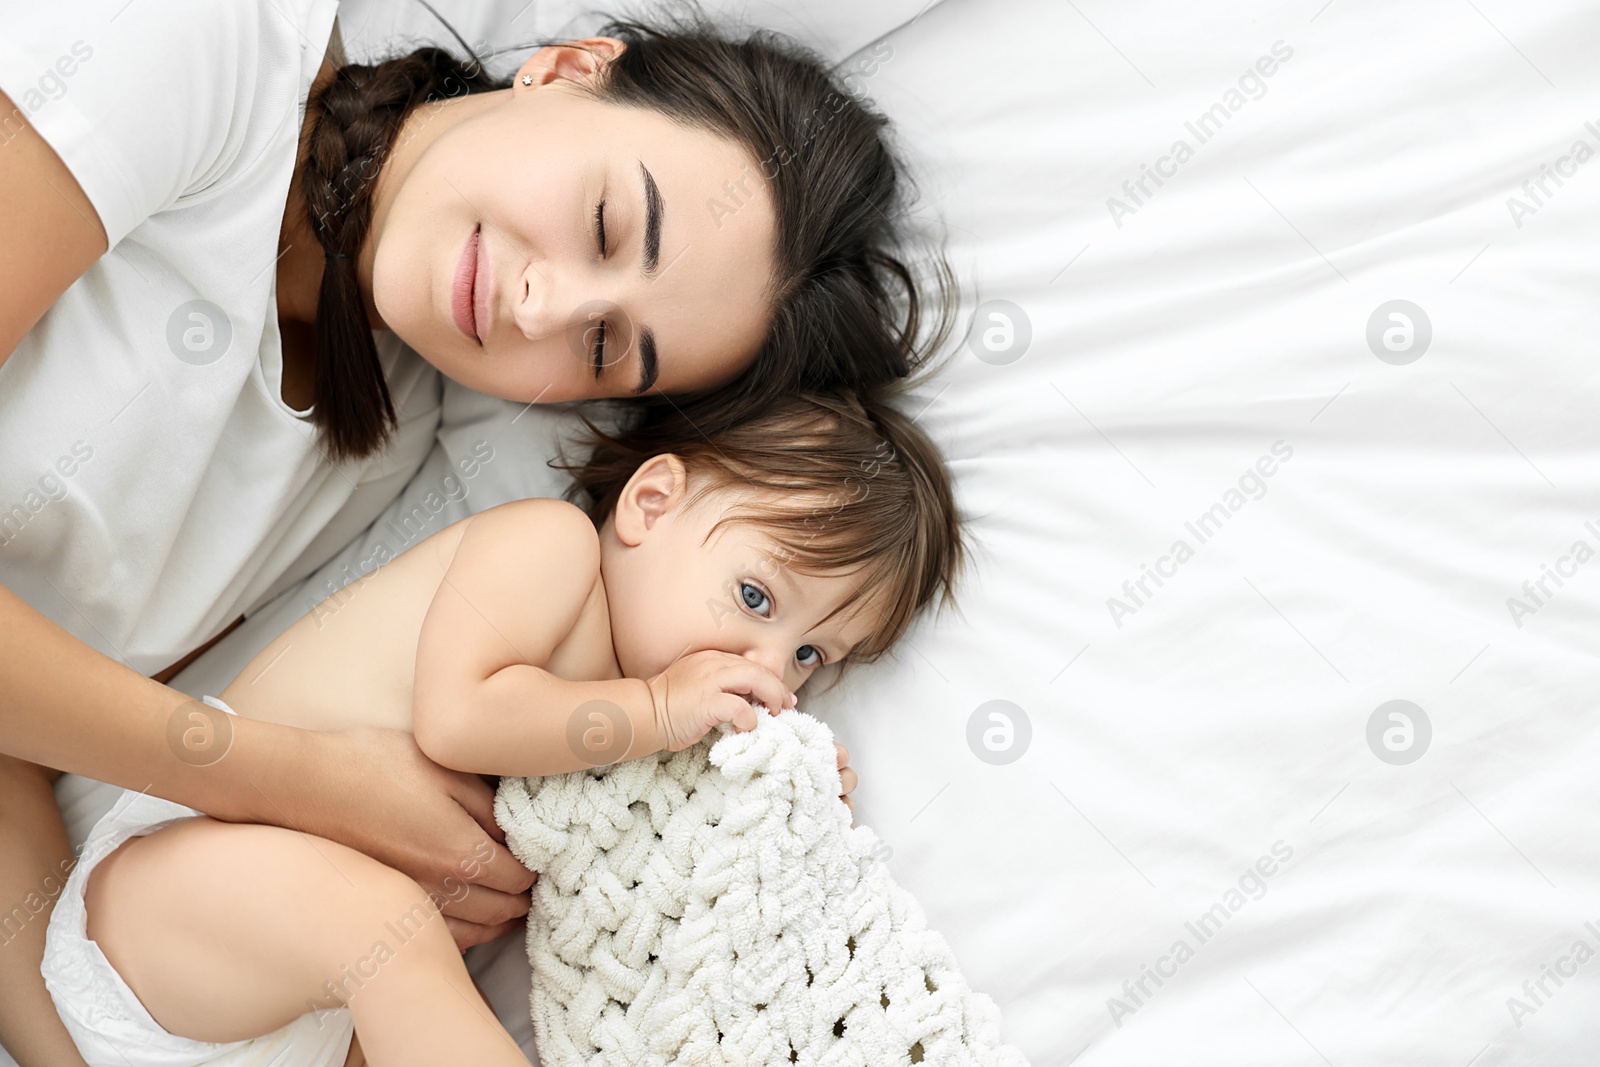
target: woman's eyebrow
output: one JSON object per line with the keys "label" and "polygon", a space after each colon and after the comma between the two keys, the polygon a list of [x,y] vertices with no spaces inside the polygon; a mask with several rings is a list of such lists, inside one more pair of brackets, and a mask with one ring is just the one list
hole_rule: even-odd
{"label": "woman's eyebrow", "polygon": [[650,389],[656,382],[658,375],[658,361],[654,333],[648,326],[640,329],[639,351],[640,355],[640,381],[634,392],[641,394]]}
{"label": "woman's eyebrow", "polygon": [[664,211],[664,203],[658,187],[649,170],[640,162],[640,169],[643,177],[646,214],[646,223],[642,249],[642,265],[645,276],[653,276],[658,268],[661,230]]}
{"label": "woman's eyebrow", "polygon": [[[654,277],[659,265],[660,238],[664,211],[664,202],[653,176],[643,162],[639,161],[643,183],[646,218],[644,237],[641,246],[642,272],[648,277]],[[658,359],[654,334],[650,327],[641,327],[639,341],[640,363],[640,380],[635,392],[642,395],[654,385],[658,377]]]}

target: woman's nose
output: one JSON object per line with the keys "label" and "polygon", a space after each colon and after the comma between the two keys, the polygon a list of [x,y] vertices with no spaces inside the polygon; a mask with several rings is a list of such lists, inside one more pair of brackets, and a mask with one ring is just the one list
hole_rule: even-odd
{"label": "woman's nose", "polygon": [[540,340],[560,332],[564,327],[567,316],[562,313],[561,296],[554,280],[545,272],[530,263],[516,283],[518,288],[514,295],[512,314],[518,328],[529,340]]}

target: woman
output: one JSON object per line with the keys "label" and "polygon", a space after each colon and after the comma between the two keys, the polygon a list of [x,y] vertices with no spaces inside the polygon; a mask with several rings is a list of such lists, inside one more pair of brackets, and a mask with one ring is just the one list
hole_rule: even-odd
{"label": "woman", "polygon": [[322,835],[373,855],[434,890],[453,882],[450,928],[462,947],[499,936],[526,911],[530,876],[498,845],[486,786],[428,762],[402,733],[369,729],[320,734],[240,720],[225,758],[204,765],[183,747],[177,711],[188,697],[162,684],[257,606],[312,571],[384,508],[423,460],[438,417],[439,376],[525,403],[643,395],[646,403],[690,404],[707,426],[748,416],[771,397],[834,384],[872,384],[906,374],[921,352],[916,286],[891,251],[898,184],[879,118],[855,102],[810,58],[766,37],[730,43],[700,28],[610,27],[604,36],[540,49],[504,84],[434,48],[369,67],[343,64],[331,0],[111,2],[8,9],[0,28],[0,281],[0,628],[0,903],[0,1040],[23,1065],[77,1061],[37,973],[49,908],[73,862],[50,783],[64,770],[151,792],[228,820],[270,823]]}

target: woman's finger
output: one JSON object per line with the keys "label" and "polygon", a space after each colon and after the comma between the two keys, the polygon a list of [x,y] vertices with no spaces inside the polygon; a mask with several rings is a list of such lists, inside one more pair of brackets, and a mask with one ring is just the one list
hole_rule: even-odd
{"label": "woman's finger", "polygon": [[449,916],[445,916],[445,921],[458,950],[463,951],[524,929],[525,923],[522,919],[493,925],[483,925],[469,922]]}
{"label": "woman's finger", "polygon": [[858,784],[859,780],[857,773],[849,767],[846,767],[840,771],[840,777],[841,787],[843,794],[847,794],[853,791]]}
{"label": "woman's finger", "polygon": [[451,793],[474,820],[497,842],[504,843],[504,833],[495,820],[493,810],[495,790],[482,776],[439,768],[452,779]]}
{"label": "woman's finger", "polygon": [[536,873],[530,871],[499,843],[481,839],[472,856],[461,868],[461,881],[498,892],[525,896],[538,877]]}
{"label": "woman's finger", "polygon": [[849,751],[843,744],[836,741],[835,745],[837,752],[837,761],[836,766],[842,770],[849,764]]}
{"label": "woman's finger", "polygon": [[505,893],[479,885],[465,885],[456,883],[445,887],[444,892],[434,891],[434,899],[447,918],[454,918],[473,925],[494,926],[522,920],[529,911],[531,900],[529,893]]}

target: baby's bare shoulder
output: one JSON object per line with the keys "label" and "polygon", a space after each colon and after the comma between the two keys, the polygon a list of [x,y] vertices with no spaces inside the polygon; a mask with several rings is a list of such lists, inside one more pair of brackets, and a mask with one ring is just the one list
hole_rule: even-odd
{"label": "baby's bare shoulder", "polygon": [[582,510],[564,500],[552,498],[530,498],[508,502],[486,510],[464,521],[469,527],[471,537],[485,548],[527,551],[530,547],[542,547],[561,552],[567,565],[575,565],[590,557],[598,564],[599,538],[593,523]]}
{"label": "baby's bare shoulder", "polygon": [[567,637],[600,583],[599,537],[582,511],[559,500],[532,499],[515,501],[485,510],[457,524],[464,529],[428,608],[416,646],[416,694],[425,686],[450,686],[480,680],[514,662],[542,666]]}
{"label": "baby's bare shoulder", "polygon": [[536,498],[509,502],[486,510],[468,519],[451,570],[494,571],[509,589],[537,585],[547,596],[565,591],[575,595],[586,594],[599,575],[600,561],[599,536],[592,522],[582,510],[560,499]]}

